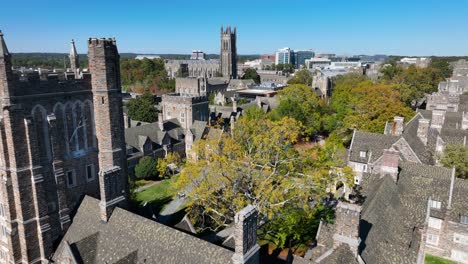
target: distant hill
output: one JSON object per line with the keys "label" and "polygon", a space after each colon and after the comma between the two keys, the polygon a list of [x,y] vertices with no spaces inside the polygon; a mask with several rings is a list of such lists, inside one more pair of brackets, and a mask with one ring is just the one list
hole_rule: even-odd
{"label": "distant hill", "polygon": [[[12,53],[12,62],[14,67],[53,68],[63,68],[70,67],[69,64],[68,53]],[[160,56],[164,59],[189,59],[191,55],[187,54],[154,54]],[[245,61],[259,58],[260,55],[239,55],[238,59],[241,64]],[[86,68],[88,63],[86,54],[79,54],[80,64],[82,68]],[[143,54],[131,53],[120,53],[121,59],[130,59],[134,58],[138,55],[142,55]],[[207,59],[218,59],[220,55],[216,54],[206,54]]]}

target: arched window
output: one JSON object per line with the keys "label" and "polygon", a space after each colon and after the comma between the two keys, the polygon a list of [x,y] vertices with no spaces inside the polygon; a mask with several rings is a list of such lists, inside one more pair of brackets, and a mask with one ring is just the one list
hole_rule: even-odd
{"label": "arched window", "polygon": [[91,148],[95,147],[96,142],[95,142],[94,121],[93,106],[91,101],[87,100],[84,104],[84,113],[85,121],[86,141],[86,146],[87,148]]}
{"label": "arched window", "polygon": [[[67,142],[68,140],[67,134],[66,131],[65,122],[64,107],[61,103],[57,103],[54,107],[53,111],[56,117],[56,122],[57,122],[56,126],[58,139],[56,140],[59,142]],[[68,144],[63,144],[64,148],[65,148],[64,152],[67,153],[69,152],[68,148]]]}
{"label": "arched window", "polygon": [[66,140],[68,147],[69,152],[71,153],[77,151],[78,144],[77,143],[77,136],[75,132],[75,126],[76,128],[75,121],[75,117],[73,109],[73,105],[71,103],[67,103],[65,107],[65,120],[66,136]]}
{"label": "arched window", "polygon": [[86,134],[85,127],[85,121],[83,105],[81,102],[76,102],[74,105],[75,128],[74,130],[75,136],[76,134],[76,139],[78,143],[78,150],[82,150],[85,149]]}
{"label": "arched window", "polygon": [[48,130],[48,125],[46,117],[46,110],[42,106],[38,105],[33,108],[32,112],[32,116],[34,120],[34,126],[36,133],[36,138],[39,157],[41,162],[49,161],[51,157],[50,144],[50,140]]}

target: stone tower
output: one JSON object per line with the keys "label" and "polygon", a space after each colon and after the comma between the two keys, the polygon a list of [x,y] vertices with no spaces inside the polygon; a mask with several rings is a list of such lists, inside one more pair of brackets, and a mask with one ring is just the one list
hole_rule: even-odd
{"label": "stone tower", "polygon": [[77,52],[76,49],[74,40],[72,38],[71,43],[70,52],[69,56],[71,69],[75,75],[75,76],[79,76],[80,72],[79,57]]}
{"label": "stone tower", "polygon": [[126,160],[126,150],[124,136],[124,126],[123,117],[119,57],[115,39],[101,39],[93,38],[88,40],[88,48],[89,66],[91,73],[96,134],[98,140],[99,177],[100,186],[101,208],[101,219],[106,223],[116,205],[125,206],[126,199],[128,194]]}
{"label": "stone tower", "polygon": [[248,206],[244,208],[235,215],[234,239],[235,243],[235,252],[232,258],[233,264],[259,264],[259,253],[260,247],[257,243],[257,230],[258,212],[252,205],[248,205]]}
{"label": "stone tower", "polygon": [[336,225],[335,233],[333,236],[334,246],[335,248],[342,244],[347,244],[350,248],[356,257],[357,256],[359,247],[361,241],[359,235],[359,228],[361,216],[361,206],[354,204],[342,202],[339,202],[336,208],[336,212],[335,227]]}
{"label": "stone tower", "polygon": [[221,72],[223,77],[226,77],[232,79],[237,79],[237,56],[236,37],[237,39],[236,27],[232,32],[229,25],[224,32],[223,26],[221,29],[221,36],[220,59],[220,66]]}

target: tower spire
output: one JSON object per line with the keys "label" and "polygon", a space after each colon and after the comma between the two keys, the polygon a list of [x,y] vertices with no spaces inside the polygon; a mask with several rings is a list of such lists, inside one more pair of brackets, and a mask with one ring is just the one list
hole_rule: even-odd
{"label": "tower spire", "polygon": [[10,105],[10,98],[13,92],[13,89],[11,81],[13,77],[11,59],[11,55],[8,50],[7,46],[5,42],[3,34],[0,29],[0,81],[0,93],[1,103],[3,107]]}
{"label": "tower spire", "polygon": [[72,70],[75,74],[75,78],[79,76],[80,72],[79,57],[77,52],[76,49],[74,40],[72,38],[71,42],[69,58],[70,60],[70,65]]}
{"label": "tower spire", "polygon": [[3,37],[4,36],[1,30],[0,31],[0,58],[3,58],[10,55]]}

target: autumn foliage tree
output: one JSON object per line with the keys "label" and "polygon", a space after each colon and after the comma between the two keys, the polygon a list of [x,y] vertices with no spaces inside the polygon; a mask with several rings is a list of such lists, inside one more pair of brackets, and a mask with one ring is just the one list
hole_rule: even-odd
{"label": "autumn foliage tree", "polygon": [[[186,190],[189,201],[188,206],[188,213],[199,228],[217,230],[230,226],[233,222],[235,214],[249,203],[259,211],[259,222],[266,223],[286,218],[294,222],[295,215],[300,214],[298,222],[304,222],[315,214],[316,206],[325,194],[326,187],[333,183],[337,175],[329,173],[331,167],[336,164],[332,162],[315,159],[311,152],[301,152],[295,149],[295,145],[302,136],[303,127],[301,123],[290,117],[284,117],[276,121],[268,119],[264,116],[258,119],[240,118],[236,124],[233,136],[225,132],[221,137],[199,141],[194,148],[199,158],[196,162],[188,163],[182,172],[176,184],[180,188]],[[270,229],[261,239],[268,236],[277,238],[278,246],[283,247],[289,242],[303,241],[305,233],[294,232],[294,228],[287,229]],[[318,156],[327,155],[318,150],[314,150]]]}

